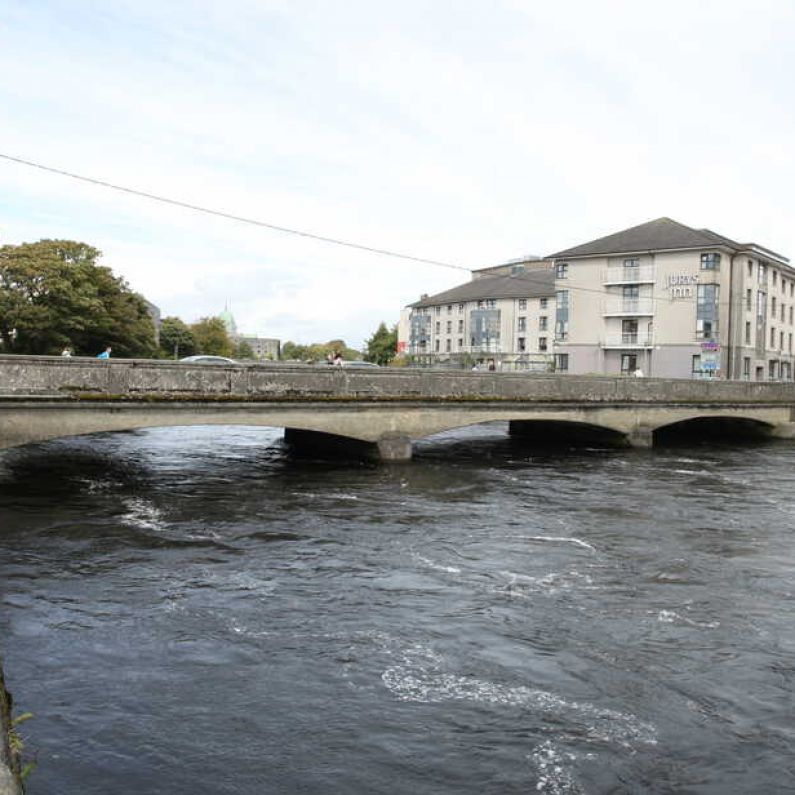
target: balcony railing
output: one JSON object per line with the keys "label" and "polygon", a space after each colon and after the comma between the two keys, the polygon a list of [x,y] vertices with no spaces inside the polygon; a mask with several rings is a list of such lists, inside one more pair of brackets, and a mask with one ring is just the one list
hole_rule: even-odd
{"label": "balcony railing", "polygon": [[627,298],[618,297],[609,299],[604,302],[603,315],[621,315],[650,316],[654,314],[654,303],[652,299],[648,298]]}
{"label": "balcony railing", "polygon": [[642,265],[644,266],[630,267],[616,266],[607,268],[602,275],[603,284],[655,283],[655,270],[653,265]]}
{"label": "balcony railing", "polygon": [[620,333],[608,335],[603,345],[604,348],[639,349],[653,347],[653,338],[651,334],[641,332],[635,333]]}

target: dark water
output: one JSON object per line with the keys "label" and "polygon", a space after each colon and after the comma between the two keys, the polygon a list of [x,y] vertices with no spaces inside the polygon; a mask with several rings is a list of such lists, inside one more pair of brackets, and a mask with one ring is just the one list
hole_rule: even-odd
{"label": "dark water", "polygon": [[290,459],[274,430],[195,428],[100,436],[8,451],[0,456],[0,629],[7,676],[19,709],[36,713],[23,730],[39,764],[29,783],[29,795],[260,793],[795,793],[795,447],[784,443],[680,448],[647,452],[596,450],[539,453],[512,445],[499,428],[466,430],[423,444],[411,465],[395,466]]}

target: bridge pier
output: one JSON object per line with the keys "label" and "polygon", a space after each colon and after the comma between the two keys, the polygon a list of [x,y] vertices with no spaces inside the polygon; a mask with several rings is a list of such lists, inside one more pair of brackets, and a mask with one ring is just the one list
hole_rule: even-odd
{"label": "bridge pier", "polygon": [[378,441],[377,446],[380,458],[384,461],[393,462],[409,461],[412,457],[412,444],[411,440],[408,436],[397,434],[383,435]]}
{"label": "bridge pier", "polygon": [[309,453],[361,458],[375,458],[389,462],[410,461],[412,456],[412,445],[410,437],[397,433],[386,433],[375,443],[329,433],[286,427],[284,435],[285,442],[298,453]]}
{"label": "bridge pier", "polygon": [[630,431],[626,436],[627,442],[631,447],[641,449],[648,449],[653,447],[653,430],[647,427],[639,426]]}

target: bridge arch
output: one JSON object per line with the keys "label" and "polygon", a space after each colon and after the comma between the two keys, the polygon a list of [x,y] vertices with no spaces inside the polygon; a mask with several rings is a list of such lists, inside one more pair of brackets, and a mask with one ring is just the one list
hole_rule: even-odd
{"label": "bridge arch", "polygon": [[724,440],[729,441],[769,439],[775,434],[776,424],[767,420],[739,415],[727,416],[706,414],[702,416],[683,419],[657,426],[653,431],[653,440],[655,445],[690,443],[697,441],[708,441]]}

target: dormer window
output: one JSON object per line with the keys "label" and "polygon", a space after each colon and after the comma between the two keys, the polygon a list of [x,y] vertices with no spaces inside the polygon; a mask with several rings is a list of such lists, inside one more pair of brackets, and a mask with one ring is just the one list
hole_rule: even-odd
{"label": "dormer window", "polygon": [[716,253],[701,253],[701,270],[718,270],[720,265],[720,254]]}
{"label": "dormer window", "polygon": [[555,271],[556,279],[566,279],[568,276],[568,263],[564,262],[557,262],[555,267],[556,269]]}

